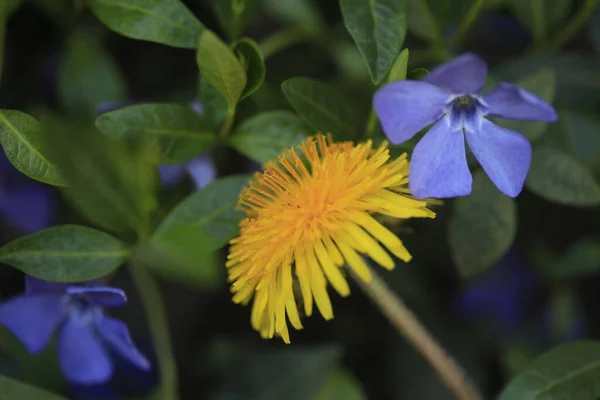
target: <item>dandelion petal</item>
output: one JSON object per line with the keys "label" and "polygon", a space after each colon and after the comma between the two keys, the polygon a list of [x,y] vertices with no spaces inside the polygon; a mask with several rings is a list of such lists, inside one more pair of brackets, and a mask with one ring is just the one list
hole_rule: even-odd
{"label": "dandelion petal", "polygon": [[417,198],[447,198],[468,195],[472,189],[472,177],[467,165],[463,133],[459,130],[451,131],[448,119],[444,118],[435,125],[419,142],[413,152],[409,176],[409,184],[412,194]]}
{"label": "dandelion petal", "polygon": [[60,334],[58,344],[59,359],[62,372],[68,380],[79,383],[92,384],[102,383],[108,380],[113,374],[113,366],[107,353],[93,331],[91,325],[83,323],[79,320],[71,318],[65,324]]}
{"label": "dandelion petal", "polygon": [[448,89],[457,94],[475,94],[481,91],[485,84],[487,73],[487,64],[483,59],[472,53],[464,53],[451,61],[434,68],[424,80],[435,85]]}
{"label": "dandelion petal", "polygon": [[556,112],[550,104],[529,92],[513,84],[507,83],[500,83],[494,90],[484,96],[483,99],[489,108],[489,115],[507,119],[536,121],[555,122],[558,117]]}
{"label": "dandelion petal", "polygon": [[466,133],[467,141],[471,150],[489,177],[500,190],[509,197],[515,197],[521,192],[531,161],[532,150],[529,141],[523,136],[517,133],[501,127],[483,119],[479,131]]}
{"label": "dandelion petal", "polygon": [[442,116],[444,107],[451,94],[446,90],[425,82],[405,80],[389,84],[377,91],[374,97],[373,103],[384,132],[391,143],[398,144],[409,140],[418,132]]}

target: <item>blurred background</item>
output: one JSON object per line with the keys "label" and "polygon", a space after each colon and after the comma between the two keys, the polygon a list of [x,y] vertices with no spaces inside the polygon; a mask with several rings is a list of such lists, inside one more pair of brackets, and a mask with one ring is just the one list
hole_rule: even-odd
{"label": "blurred background", "polygon": [[[563,342],[600,337],[600,233],[599,228],[600,178],[600,10],[592,0],[485,0],[464,33],[460,28],[476,0],[405,0],[408,29],[404,47],[409,49],[408,78],[417,79],[433,67],[465,51],[477,52],[490,64],[490,85],[502,80],[516,82],[552,103],[561,115],[557,124],[519,123],[511,126],[554,155],[529,172],[543,177],[529,184],[515,201],[482,184],[472,196],[444,202],[435,220],[395,222],[393,226],[415,258],[408,264],[398,262],[393,272],[381,271],[382,276],[466,370],[488,398],[492,398],[536,356]],[[278,340],[263,340],[250,326],[250,308],[232,304],[223,263],[226,252],[222,249],[200,285],[158,274],[177,370],[180,399],[452,399],[433,371],[393,329],[355,285],[348,299],[333,295],[335,318],[327,323],[318,315],[305,319],[305,330],[292,332],[292,346]],[[6,19],[0,88],[0,107],[36,115],[49,108],[73,121],[92,122],[99,115],[131,104],[177,102],[204,113],[195,51],[124,37],[104,26],[81,0],[4,0]],[[239,104],[235,125],[256,113],[272,110],[294,110],[280,88],[285,79],[300,76],[322,80],[344,95],[365,127],[374,90],[366,64],[345,27],[337,0],[248,0],[241,34],[258,42],[265,55],[266,78],[258,90]],[[0,240],[4,243],[57,224],[90,225],[57,188],[34,181],[21,173],[0,155]],[[23,381],[72,398],[150,398],[161,380],[157,368],[145,373],[123,369],[106,386],[77,388],[61,379],[52,348],[39,356],[30,356],[6,330],[0,337],[0,371]],[[219,143],[189,164],[159,167],[158,222],[185,197],[220,177],[259,170],[261,165],[233,148]],[[155,362],[155,349],[138,294],[124,268],[105,278],[128,293],[129,303],[114,313],[129,325],[137,346]],[[183,0],[184,5],[208,28],[225,40],[237,36],[221,10],[229,0]],[[0,294],[4,300],[24,291],[23,273],[6,265],[0,268]],[[411,150],[411,143],[392,149],[398,153]]]}

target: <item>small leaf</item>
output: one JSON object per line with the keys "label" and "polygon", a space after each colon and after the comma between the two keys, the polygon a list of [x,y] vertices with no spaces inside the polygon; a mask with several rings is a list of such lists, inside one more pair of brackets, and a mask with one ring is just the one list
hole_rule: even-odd
{"label": "small leaf", "polygon": [[187,225],[197,229],[207,237],[208,248],[215,250],[222,247],[239,232],[239,223],[245,215],[236,208],[239,195],[244,187],[248,184],[251,175],[233,175],[215,181],[203,188],[191,194],[175,207],[159,226],[156,231],[155,236],[159,238],[176,225]]}
{"label": "small leaf", "polygon": [[209,245],[212,240],[201,231],[189,226],[175,225],[138,246],[135,252],[135,257],[145,266],[151,269],[158,274],[183,284],[190,285],[201,288],[214,287],[224,280],[224,269],[217,259],[217,253]]}
{"label": "small leaf", "polygon": [[91,36],[81,33],[75,33],[68,42],[64,59],[59,72],[59,79],[58,88],[61,105],[70,116],[78,118],[93,118],[97,113],[97,107],[100,103],[108,101],[119,101],[126,98],[125,81],[117,66],[108,53],[103,49],[98,41]]}
{"label": "small leaf", "polygon": [[[240,399],[267,400],[303,400],[312,399],[326,378],[336,366],[341,355],[341,350],[337,346],[305,347],[298,347],[281,349],[277,351],[248,353],[241,357],[225,378],[223,383],[211,397],[211,400]],[[298,382],[303,382],[299,386]]]}
{"label": "small leaf", "polygon": [[32,399],[39,400],[67,400],[67,398],[61,396],[35,387],[6,376],[0,375],[0,400]]}
{"label": "small leaf", "polygon": [[248,119],[238,126],[236,130],[230,139],[231,145],[241,153],[254,160],[262,164],[274,159],[285,150],[302,142],[311,132],[310,128],[299,117],[292,113],[287,111],[271,111],[256,115]]}
{"label": "small leaf", "polygon": [[231,108],[234,107],[239,100],[245,88],[247,81],[246,74],[240,63],[236,57],[226,44],[221,41],[216,35],[208,30],[205,30],[201,35],[199,40],[197,52],[197,63],[202,76],[224,96]]}
{"label": "small leaf", "polygon": [[484,272],[496,264],[512,244],[516,234],[517,222],[516,209],[514,200],[502,194],[485,175],[484,171],[480,170],[474,174],[472,195],[455,199],[453,214],[450,220],[447,233],[451,251],[452,258],[464,278],[472,278],[477,275]]}
{"label": "small leaf", "polygon": [[578,241],[570,247],[557,259],[552,262],[547,264],[547,269],[554,277],[561,278],[572,278],[583,277],[589,274],[597,273],[600,269],[600,239],[596,238],[585,238]]}
{"label": "small leaf", "polygon": [[8,264],[30,275],[40,279],[59,282],[79,282],[95,279],[106,275],[115,269],[125,261],[129,253],[125,245],[111,235],[88,227],[73,225],[64,225],[50,228],[39,232],[32,235],[17,239],[0,248],[0,262]]}
{"label": "small leaf", "polygon": [[247,82],[241,96],[242,99],[250,95],[260,88],[263,82],[266,74],[264,58],[258,45],[251,39],[244,38],[235,43],[233,46],[233,51],[238,57],[242,66],[244,66],[247,78]]}
{"label": "small leaf", "polygon": [[282,85],[282,89],[288,100],[299,114],[303,118],[315,129],[324,133],[332,133],[337,140],[341,140],[340,135],[344,138],[355,138],[357,135],[357,128],[358,124],[356,114],[349,103],[342,94],[325,84],[312,79],[299,77],[286,80]]}
{"label": "small leaf", "polygon": [[406,35],[406,20],[403,2],[394,0],[340,0],[341,9],[345,25],[368,65],[372,81],[376,85],[383,81],[388,74],[400,52]]}
{"label": "small leaf", "polygon": [[254,6],[254,0],[211,0],[211,5],[222,28],[226,31],[229,38],[233,40],[239,37],[243,30],[250,20]]}
{"label": "small leaf", "polygon": [[[556,79],[554,72],[550,69],[544,68],[519,80],[515,84],[525,89],[549,103],[552,103],[555,95]],[[506,128],[520,133],[527,137],[530,141],[535,141],[540,139],[546,131],[548,124],[543,122],[529,122],[510,120],[494,120],[500,125]]]}
{"label": "small leaf", "polygon": [[571,156],[558,150],[549,148],[534,149],[530,170],[525,183],[526,187],[534,193],[547,200],[553,202],[577,206],[592,206],[600,204],[600,187],[590,172]]}
{"label": "small leaf", "polygon": [[104,133],[117,138],[133,137],[150,141],[158,141],[160,150],[162,164],[176,164],[185,162],[197,156],[214,142],[216,138],[206,120],[188,107],[183,105],[163,103],[134,105],[122,108],[100,115],[96,120],[96,126]]}
{"label": "small leaf", "polygon": [[406,79],[407,75],[408,62],[409,56],[409,49],[403,49],[400,53],[393,64],[385,83],[389,83]]}
{"label": "small leaf", "polygon": [[110,29],[129,38],[154,42],[180,48],[196,48],[198,37],[204,29],[203,25],[196,18],[185,6],[180,0],[89,0],[89,4],[96,17]]}
{"label": "small leaf", "polygon": [[536,359],[523,371],[511,380],[497,400],[521,400],[562,399],[597,400],[600,395],[600,343],[592,341],[580,341],[574,343],[570,343],[559,346],[545,353]]}
{"label": "small leaf", "polygon": [[312,400],[366,400],[367,397],[356,378],[347,371],[341,368],[339,368],[332,373],[331,373]]}
{"label": "small leaf", "polygon": [[64,186],[65,182],[60,176],[56,168],[49,160],[43,148],[43,140],[41,134],[41,128],[39,122],[33,117],[20,111],[12,110],[0,110],[0,142],[7,158],[16,169],[31,178],[47,184],[58,186]]}

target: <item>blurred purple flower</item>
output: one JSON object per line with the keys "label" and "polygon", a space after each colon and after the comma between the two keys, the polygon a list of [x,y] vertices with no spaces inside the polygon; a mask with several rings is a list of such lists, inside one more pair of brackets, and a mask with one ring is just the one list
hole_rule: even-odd
{"label": "blurred purple flower", "polygon": [[53,189],[46,185],[33,180],[24,175],[11,165],[4,152],[0,152],[0,216],[17,229],[27,234],[33,233],[48,227],[51,225],[55,208],[55,195]]}
{"label": "blurred purple flower", "polygon": [[418,198],[444,198],[468,195],[472,189],[472,177],[467,164],[464,139],[489,177],[504,194],[513,198],[520,193],[531,162],[531,145],[524,136],[494,124],[484,117],[489,116],[509,119],[554,122],[558,115],[551,105],[527,91],[513,84],[501,83],[492,91],[482,96],[477,95],[483,88],[487,75],[487,65],[483,59],[471,53],[466,53],[433,69],[424,81],[405,80],[388,84],[375,94],[374,106],[386,135],[393,144],[405,142],[426,126],[436,123],[414,148],[411,162],[409,186],[413,195]]}
{"label": "blurred purple flower", "polygon": [[510,330],[519,326],[527,312],[527,304],[540,284],[540,280],[535,271],[527,267],[521,258],[514,251],[510,251],[503,257],[499,263],[483,276],[471,284],[457,297],[456,310],[459,315],[468,318],[486,318],[499,328],[503,330]]}
{"label": "blurred purple flower", "polygon": [[58,330],[58,354],[60,367],[67,380],[73,382],[83,384],[95,384],[104,382],[112,377],[114,369],[110,353],[116,353],[140,369],[148,370],[150,365],[147,359],[135,348],[125,324],[104,314],[103,307],[120,307],[126,303],[125,292],[114,288],[98,286],[78,286],[44,281],[26,276],[26,293],[15,297],[0,305],[0,323],[13,333],[24,345],[31,354],[38,354],[46,347],[54,332]]}

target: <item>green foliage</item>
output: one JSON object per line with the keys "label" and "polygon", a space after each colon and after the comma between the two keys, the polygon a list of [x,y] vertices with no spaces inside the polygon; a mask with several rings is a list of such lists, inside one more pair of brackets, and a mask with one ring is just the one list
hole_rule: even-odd
{"label": "green foliage", "polygon": [[241,153],[262,164],[274,159],[286,149],[299,144],[303,140],[311,133],[311,129],[299,117],[292,113],[287,111],[272,111],[256,115],[244,121],[235,131],[230,140],[231,145]]}
{"label": "green foliage", "polygon": [[591,237],[584,238],[576,242],[557,258],[546,264],[545,268],[554,278],[573,278],[582,277],[590,274],[597,273],[600,269],[600,239]]}
{"label": "green foliage", "polygon": [[204,115],[213,130],[217,131],[226,119],[228,112],[228,104],[226,99],[220,94],[218,90],[207,81],[204,77],[200,77],[199,82],[199,96],[203,109]]}
{"label": "green foliage", "polygon": [[258,45],[252,39],[244,38],[233,44],[233,49],[246,73],[247,81],[241,96],[242,99],[250,95],[260,88],[265,78],[266,71],[264,59],[261,51]]}
{"label": "green foliage", "polygon": [[325,133],[332,133],[337,140],[339,140],[357,137],[358,133],[357,129],[359,125],[357,121],[356,114],[343,95],[333,88],[321,82],[311,79],[298,77],[286,80],[282,85],[282,89],[285,95],[294,108],[303,119],[316,130]]}
{"label": "green foliage", "polygon": [[255,0],[211,0],[211,5],[214,10],[219,21],[223,29],[227,32],[229,39],[233,40],[238,38],[252,17],[255,3]]}
{"label": "green foliage", "polygon": [[463,278],[471,278],[484,272],[496,264],[513,243],[517,229],[517,222],[516,209],[514,200],[502,194],[484,174],[483,170],[479,170],[473,176],[473,191],[471,195],[458,198],[454,203],[453,215],[448,224],[447,236],[450,246],[452,258]]}
{"label": "green foliage", "polygon": [[442,34],[433,12],[433,8],[429,5],[427,0],[405,0],[406,6],[406,16],[408,30],[420,38],[428,41],[434,43],[438,42],[442,40]]}
{"label": "green foliage", "polygon": [[215,250],[223,246],[239,232],[239,221],[243,218],[243,212],[236,210],[239,194],[250,179],[250,175],[233,175],[216,181],[190,195],[175,207],[157,228],[155,236],[160,238],[179,225],[184,225],[197,230],[205,237],[208,249]]}
{"label": "green foliage", "polygon": [[523,371],[514,378],[503,391],[498,400],[548,399],[552,398],[560,399],[596,400],[600,394],[600,344],[592,341],[582,341],[563,345],[549,351],[535,360]]}
{"label": "green foliage", "polygon": [[371,75],[372,82],[377,85],[386,78],[401,50],[406,34],[406,23],[404,3],[392,0],[375,0],[371,1],[357,0],[339,0],[345,25],[350,33],[367,64]]}
{"label": "green foliage", "polygon": [[387,77],[386,82],[388,83],[406,79],[407,75],[408,62],[409,58],[409,49],[403,49],[400,53],[394,62]]}
{"label": "green foliage", "polygon": [[194,49],[197,44],[197,38],[205,28],[184,5],[180,0],[89,0],[90,7],[99,20],[109,28],[124,36],[134,39],[149,41],[176,47]]}
{"label": "green foliage", "polygon": [[157,205],[154,195],[155,175],[154,169],[158,161],[158,149],[154,146],[135,146],[123,141],[117,141],[102,134],[94,128],[84,125],[71,125],[48,113],[42,121],[42,130],[46,148],[68,186],[63,191],[75,208],[92,222],[108,230],[116,232],[134,232],[141,236],[148,232],[151,214]]}
{"label": "green foliage", "polygon": [[525,183],[526,187],[534,193],[549,201],[563,204],[581,206],[592,206],[600,204],[600,187],[590,172],[575,159],[567,153],[551,148],[539,148],[534,150],[530,170]]}
{"label": "green foliage", "polygon": [[161,103],[154,104],[144,104],[129,106],[100,115],[96,120],[96,125],[99,130],[106,134],[116,138],[134,138],[143,143],[157,143],[160,150],[160,162],[166,164],[174,164],[186,162],[197,156],[215,142],[216,137],[205,118],[199,115],[189,107],[177,104]]}
{"label": "green foliage", "polygon": [[90,280],[107,275],[125,261],[129,253],[125,245],[115,238],[103,232],[82,226],[70,225],[63,225],[50,228],[29,236],[17,239],[0,248],[0,261],[15,267],[29,275],[45,280],[61,282],[78,282]]}
{"label": "green foliage", "polygon": [[572,4],[572,0],[533,0],[527,1],[515,0],[511,0],[512,7],[517,17],[523,25],[527,27],[536,41],[544,41],[554,29],[566,19],[570,10]]}
{"label": "green foliage", "polygon": [[13,166],[24,174],[38,181],[57,186],[64,186],[64,181],[60,176],[54,164],[49,160],[43,145],[43,141],[40,124],[34,117],[19,111],[13,110],[0,110],[0,142],[6,156]]}
{"label": "green foliage", "polygon": [[557,124],[557,128],[560,129],[566,143],[564,147],[569,150],[579,161],[592,171],[600,171],[600,122],[597,117],[591,114],[567,109],[559,110],[560,118]]}
{"label": "green foliage", "polygon": [[101,103],[107,101],[118,101],[126,99],[126,91],[124,79],[112,58],[93,37],[79,31],[71,37],[67,44],[63,61],[59,73],[59,95],[62,107],[71,117],[92,119],[96,114],[96,107]]}
{"label": "green foliage", "polygon": [[315,396],[312,397],[312,400],[366,400],[367,398],[358,381],[349,372],[342,369],[338,369],[333,371],[325,381]]}
{"label": "green foliage", "polygon": [[3,375],[0,375],[0,399],[3,400],[29,399],[42,400],[66,400],[66,398],[43,390]]}
{"label": "green foliage", "polygon": [[272,16],[283,22],[291,23],[309,32],[317,33],[323,29],[325,22],[322,16],[317,9],[315,0],[263,0],[264,6],[264,10]]}

